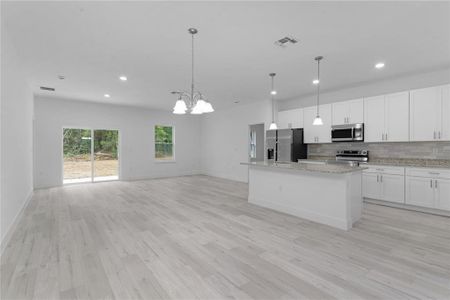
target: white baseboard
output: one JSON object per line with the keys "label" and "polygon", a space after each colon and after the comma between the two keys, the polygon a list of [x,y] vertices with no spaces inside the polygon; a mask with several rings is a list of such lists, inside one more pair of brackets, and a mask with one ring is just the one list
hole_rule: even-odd
{"label": "white baseboard", "polygon": [[430,208],[415,206],[406,204],[391,202],[380,200],[368,198],[363,198],[363,201],[367,203],[371,203],[372,204],[385,206],[402,209],[414,211],[431,214],[448,217],[450,217],[450,211],[441,210]]}
{"label": "white baseboard", "polygon": [[32,190],[27,197],[27,198],[19,211],[16,215],[11,225],[3,239],[1,240],[0,247],[0,256],[2,255],[8,244],[11,239],[12,236],[16,229],[18,224],[22,218],[25,210],[33,196],[33,190]]}
{"label": "white baseboard", "polygon": [[237,179],[237,178],[230,176],[227,174],[223,173],[204,171],[200,171],[202,172],[198,175],[203,175],[220,178],[229,180],[234,181],[245,183],[248,183],[248,181],[246,180]]}

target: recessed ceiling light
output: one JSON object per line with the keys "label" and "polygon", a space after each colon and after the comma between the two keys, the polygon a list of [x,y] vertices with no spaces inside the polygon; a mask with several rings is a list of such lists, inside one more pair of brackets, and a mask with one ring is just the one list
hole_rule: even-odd
{"label": "recessed ceiling light", "polygon": [[375,64],[375,68],[377,69],[381,69],[386,65],[382,62],[378,62],[380,63]]}
{"label": "recessed ceiling light", "polygon": [[277,93],[277,91],[276,90],[272,90],[271,93],[271,95],[276,95]]}
{"label": "recessed ceiling light", "polygon": [[104,97],[108,98],[112,97],[108,94],[104,94]]}
{"label": "recessed ceiling light", "polygon": [[121,76],[118,78],[122,81],[127,81],[127,77],[122,75],[123,76]]}
{"label": "recessed ceiling light", "polygon": [[316,85],[319,84],[319,80],[317,79],[315,79],[311,82]]}

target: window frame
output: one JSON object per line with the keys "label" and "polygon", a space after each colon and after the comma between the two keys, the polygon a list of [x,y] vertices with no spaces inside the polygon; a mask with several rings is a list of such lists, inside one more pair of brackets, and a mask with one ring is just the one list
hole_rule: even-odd
{"label": "window frame", "polygon": [[[176,161],[176,135],[175,126],[171,124],[154,124],[153,129],[153,146],[154,152],[153,159],[155,163],[175,163]],[[156,141],[155,130],[156,126],[167,127],[171,127],[172,129],[172,158],[170,159],[165,159],[157,158],[156,155],[156,151],[155,147],[156,145]]]}

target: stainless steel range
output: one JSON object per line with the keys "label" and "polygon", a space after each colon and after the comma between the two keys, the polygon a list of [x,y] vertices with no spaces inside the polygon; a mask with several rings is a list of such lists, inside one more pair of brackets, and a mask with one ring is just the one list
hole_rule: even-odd
{"label": "stainless steel range", "polygon": [[335,161],[329,161],[329,163],[338,163],[347,164],[353,166],[357,166],[361,163],[367,163],[369,159],[369,151],[367,150],[338,150],[336,154],[336,158]]}

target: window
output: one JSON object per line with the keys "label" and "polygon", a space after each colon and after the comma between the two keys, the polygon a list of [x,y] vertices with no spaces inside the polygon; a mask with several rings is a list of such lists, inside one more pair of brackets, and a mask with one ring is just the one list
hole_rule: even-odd
{"label": "window", "polygon": [[251,132],[250,130],[250,158],[256,158],[256,131],[252,130]]}
{"label": "window", "polygon": [[155,159],[159,161],[172,161],[175,159],[174,154],[174,130],[172,126],[165,126],[155,125]]}

